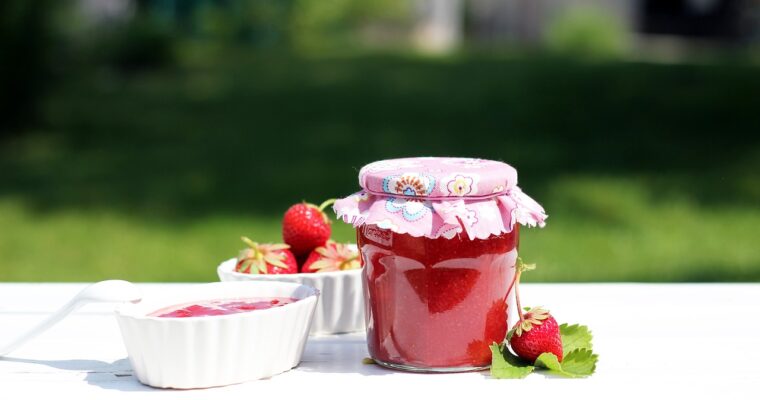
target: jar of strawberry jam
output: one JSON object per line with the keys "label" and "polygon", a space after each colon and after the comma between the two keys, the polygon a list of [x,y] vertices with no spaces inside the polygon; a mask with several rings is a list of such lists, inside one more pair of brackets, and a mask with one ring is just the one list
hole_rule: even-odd
{"label": "jar of strawberry jam", "polygon": [[362,260],[368,348],[370,356],[380,365],[403,370],[426,372],[454,372],[487,368],[491,361],[490,344],[504,340],[508,326],[508,305],[512,296],[517,254],[519,225],[542,226],[547,216],[541,206],[526,195],[516,186],[517,174],[514,168],[502,162],[464,158],[428,158],[386,159],[361,168],[359,180],[362,191],[336,202],[334,208],[339,218],[357,227],[357,242]]}

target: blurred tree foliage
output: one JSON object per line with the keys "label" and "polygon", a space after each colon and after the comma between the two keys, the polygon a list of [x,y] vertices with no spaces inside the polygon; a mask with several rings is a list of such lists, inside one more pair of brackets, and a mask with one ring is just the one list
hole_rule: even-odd
{"label": "blurred tree foliage", "polygon": [[398,25],[407,22],[411,19],[411,9],[410,2],[403,0],[368,0],[362,1],[340,0],[317,1],[313,0],[295,0],[290,25],[292,45],[297,49],[306,51],[325,48],[329,44],[341,46],[356,46],[362,39],[361,30],[373,24],[377,25],[384,23],[391,25]]}
{"label": "blurred tree foliage", "polygon": [[32,120],[39,98],[52,83],[56,76],[108,68],[121,73],[128,73],[167,66],[173,62],[176,43],[189,40],[207,41],[218,47],[243,43],[256,48],[273,48],[295,52],[352,48],[359,47],[364,37],[362,30],[371,25],[396,24],[409,20],[412,10],[405,0],[368,0],[359,2],[346,0],[135,0],[125,11],[123,17],[85,18],[82,8],[84,3],[73,1],[54,2],[48,1],[5,0],[0,3],[0,110],[0,132],[23,132],[17,127]]}
{"label": "blurred tree foliage", "polygon": [[624,23],[614,16],[600,9],[584,7],[570,9],[556,17],[547,30],[545,38],[547,49],[562,54],[590,58],[606,58],[622,56],[629,48],[629,36]]}
{"label": "blurred tree foliage", "polygon": [[91,44],[92,54],[92,59],[116,68],[121,71],[128,72],[158,68],[170,64],[173,59],[173,32],[167,27],[157,22],[154,18],[146,17],[132,19],[110,30],[96,41]]}
{"label": "blurred tree foliage", "polygon": [[243,42],[258,46],[282,45],[287,39],[287,23],[293,0],[278,1],[256,0],[249,1],[206,1],[198,2],[188,11],[189,17],[181,28],[186,32],[193,36],[220,42]]}
{"label": "blurred tree foliage", "polygon": [[[8,135],[10,131],[25,132],[18,126],[32,122],[40,98],[56,80],[103,70],[130,73],[170,66],[175,60],[175,54],[188,42],[202,42],[211,50],[244,45],[254,49],[266,49],[284,53],[312,53],[329,54],[334,51],[355,50],[376,44],[386,47],[406,46],[414,23],[414,2],[397,0],[131,0],[120,16],[101,17],[85,16],[84,7],[106,7],[92,1],[6,0],[0,3],[0,134]],[[629,35],[621,21],[596,8],[570,7],[551,24],[545,36],[546,47],[564,55],[605,58],[623,55],[629,48]],[[215,51],[208,51],[205,57],[213,63]]]}
{"label": "blurred tree foliage", "polygon": [[202,38],[224,41],[244,42],[263,47],[277,46],[297,51],[330,50],[347,46],[354,47],[362,43],[361,30],[370,25],[380,25],[385,24],[396,25],[408,21],[411,14],[409,3],[403,0],[367,0],[358,2],[349,0],[285,0],[273,2],[268,0],[256,0],[246,1],[229,0],[225,1],[205,1],[195,2],[193,22],[184,27]]}

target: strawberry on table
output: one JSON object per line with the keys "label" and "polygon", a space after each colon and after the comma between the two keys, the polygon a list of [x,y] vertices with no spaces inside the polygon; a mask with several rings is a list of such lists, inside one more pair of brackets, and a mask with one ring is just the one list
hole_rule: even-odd
{"label": "strawberry on table", "polygon": [[329,240],[331,233],[330,220],[323,211],[326,207],[334,202],[334,198],[324,202],[318,206],[305,202],[293,205],[285,213],[283,219],[283,241],[290,246],[290,249],[299,260],[303,260],[316,248],[324,245]]}
{"label": "strawberry on table", "polygon": [[535,307],[526,312],[508,335],[511,348],[520,357],[532,363],[543,353],[551,353],[555,355],[560,363],[563,358],[563,349],[559,326],[554,318],[550,315],[548,311],[540,307]]}
{"label": "strawberry on table", "polygon": [[305,273],[326,272],[356,269],[360,268],[360,262],[358,259],[358,251],[351,249],[348,245],[328,241],[325,245],[315,248],[310,254],[301,268],[301,272]]}
{"label": "strawberry on table", "polygon": [[510,351],[504,343],[500,344],[493,343],[490,347],[492,358],[491,375],[497,379],[512,378],[524,378],[538,367],[558,375],[571,378],[580,378],[593,375],[599,355],[593,353],[591,332],[586,326],[575,324],[570,326],[566,323],[559,325],[548,311],[540,307],[526,308],[524,313],[520,303],[519,283],[522,272],[535,269],[535,264],[525,264],[519,256],[515,265],[516,271],[512,284],[515,292],[515,299],[520,319],[508,333],[506,341],[513,351]]}
{"label": "strawberry on table", "polygon": [[508,334],[507,338],[512,348],[518,356],[532,363],[543,353],[550,353],[555,355],[560,363],[563,358],[563,353],[561,337],[559,327],[556,321],[547,311],[540,307],[535,307],[524,313],[520,303],[520,279],[523,272],[535,269],[535,264],[525,264],[519,256],[515,265],[516,271],[513,284],[519,320]]}
{"label": "strawberry on table", "polygon": [[242,237],[243,242],[249,247],[241,251],[235,269],[236,272],[255,274],[291,274],[298,273],[298,265],[295,257],[286,244],[260,244],[252,241],[246,237]]}

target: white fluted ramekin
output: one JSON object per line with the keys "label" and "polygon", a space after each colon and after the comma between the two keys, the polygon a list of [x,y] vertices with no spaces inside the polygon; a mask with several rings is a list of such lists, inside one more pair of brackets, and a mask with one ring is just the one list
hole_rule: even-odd
{"label": "white fluted ramekin", "polygon": [[297,283],[313,287],[320,291],[320,298],[315,314],[310,334],[330,334],[363,331],[365,327],[364,313],[364,303],[362,287],[361,269],[330,272],[287,274],[250,274],[235,272],[234,270],[237,260],[233,258],[223,262],[218,266],[217,270],[220,280],[224,282],[233,281],[280,281]]}
{"label": "white fluted ramekin", "polygon": [[[300,362],[319,294],[313,287],[283,282],[218,282],[198,285],[177,294],[149,297],[136,304],[125,304],[116,309],[116,315],[132,366],[139,381],[149,386],[182,389],[220,386],[268,377],[290,370]],[[253,297],[292,297],[299,301],[274,308],[217,316],[178,318],[151,317],[147,315],[163,308],[192,302]]]}

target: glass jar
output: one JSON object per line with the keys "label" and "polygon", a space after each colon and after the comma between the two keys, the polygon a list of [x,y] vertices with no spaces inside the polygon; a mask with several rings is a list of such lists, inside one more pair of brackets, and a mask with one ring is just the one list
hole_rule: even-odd
{"label": "glass jar", "polygon": [[362,261],[368,349],[371,357],[380,365],[409,371],[454,372],[487,368],[491,360],[489,345],[503,341],[509,326],[507,314],[514,279],[520,225],[543,226],[546,216],[542,207],[517,188],[517,172],[504,162],[477,159],[425,157],[378,161],[363,167],[359,174],[360,192],[335,202],[334,208],[339,218],[357,227],[357,241]]}
{"label": "glass jar", "polygon": [[381,365],[406,370],[443,371],[462,371],[485,368],[491,364],[490,344],[504,340],[508,327],[507,314],[507,302],[512,286],[518,239],[518,230],[482,239],[470,240],[462,235],[449,239],[441,237],[434,239],[395,233],[372,225],[364,225],[358,229],[357,240],[363,264],[364,288],[368,348],[370,356]]}

